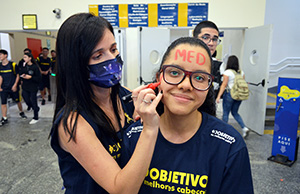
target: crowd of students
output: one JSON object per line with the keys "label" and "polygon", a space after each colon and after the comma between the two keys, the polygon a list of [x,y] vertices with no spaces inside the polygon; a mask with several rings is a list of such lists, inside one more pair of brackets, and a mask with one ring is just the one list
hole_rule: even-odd
{"label": "crowd of students", "polygon": [[19,114],[23,119],[27,119],[22,106],[22,96],[27,106],[27,111],[33,110],[34,114],[32,119],[28,124],[34,124],[38,122],[39,118],[38,113],[40,109],[37,102],[37,93],[40,89],[42,100],[41,105],[45,105],[45,100],[46,88],[48,92],[48,101],[51,101],[50,78],[50,72],[55,72],[56,51],[52,50],[51,52],[52,58],[48,57],[49,52],[48,48],[44,47],[40,56],[35,59],[30,49],[25,47],[22,59],[18,63],[8,60],[8,53],[5,49],[0,49],[0,83],[1,105],[2,116],[0,124],[1,126],[8,123],[7,112],[7,108],[8,98],[12,98],[13,101],[16,102],[20,113]]}

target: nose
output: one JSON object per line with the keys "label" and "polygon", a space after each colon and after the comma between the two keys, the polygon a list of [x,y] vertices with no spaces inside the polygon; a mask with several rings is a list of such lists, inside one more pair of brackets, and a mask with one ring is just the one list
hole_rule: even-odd
{"label": "nose", "polygon": [[179,84],[178,83],[178,88],[180,89],[192,91],[193,89],[192,84],[191,86],[190,76],[188,75],[186,75],[183,81]]}
{"label": "nose", "polygon": [[116,54],[112,52],[108,51],[106,55],[105,56],[105,61],[108,60],[115,59],[116,58]]}

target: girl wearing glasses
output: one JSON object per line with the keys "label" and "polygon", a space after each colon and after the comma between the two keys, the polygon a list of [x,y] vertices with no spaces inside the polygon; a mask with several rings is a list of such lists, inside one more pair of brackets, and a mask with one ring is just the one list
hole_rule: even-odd
{"label": "girl wearing glasses", "polygon": [[[163,92],[163,97],[157,107],[155,101],[151,102],[152,99],[157,100],[154,93],[142,86],[133,91],[133,99],[137,110],[148,108],[149,112],[156,110],[155,112],[159,115],[159,130],[154,152],[147,174],[142,184],[139,192],[144,194],[153,193],[157,194],[164,193],[189,193],[236,194],[245,193],[249,194],[253,193],[253,189],[251,172],[248,153],[246,145],[240,134],[231,126],[223,122],[215,117],[215,104],[213,96],[212,84],[211,65],[212,61],[208,47],[201,40],[188,37],[183,38],[179,38],[170,45],[163,57],[160,68],[156,75],[156,80],[161,82],[157,92]],[[150,117],[142,117],[143,126],[140,121],[135,123],[127,129],[123,141],[126,152],[122,154],[123,159],[122,163],[125,164],[132,154],[139,136],[144,126],[151,127]],[[157,127],[154,122],[153,128]]]}

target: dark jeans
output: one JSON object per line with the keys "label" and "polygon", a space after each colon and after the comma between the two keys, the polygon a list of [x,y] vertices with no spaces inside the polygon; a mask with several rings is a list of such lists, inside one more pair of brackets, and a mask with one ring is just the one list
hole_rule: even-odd
{"label": "dark jeans", "polygon": [[229,115],[230,112],[241,127],[242,128],[246,127],[241,117],[238,113],[239,108],[242,101],[238,101],[233,99],[232,98],[229,91],[225,90],[223,94],[223,115],[222,120],[228,123]]}
{"label": "dark jeans", "polygon": [[25,102],[30,108],[31,106],[34,112],[34,117],[32,118],[38,120],[39,116],[38,118],[38,113],[40,109],[38,106],[37,101],[37,93],[38,91],[33,92],[27,91],[23,89],[22,91],[22,95]]}

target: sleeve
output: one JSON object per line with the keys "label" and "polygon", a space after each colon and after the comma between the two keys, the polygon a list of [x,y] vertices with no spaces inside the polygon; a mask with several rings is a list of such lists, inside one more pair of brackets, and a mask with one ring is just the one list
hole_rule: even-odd
{"label": "sleeve", "polygon": [[232,70],[227,70],[229,69],[225,70],[223,74],[229,77],[232,72],[230,71]]}
{"label": "sleeve", "polygon": [[253,186],[251,170],[248,152],[247,147],[245,147],[240,150],[229,157],[226,163],[226,167],[224,173],[221,186],[220,189],[219,194],[252,194],[254,193]]}
{"label": "sleeve", "polygon": [[40,69],[40,60],[38,56],[36,59],[37,65]]}
{"label": "sleeve", "polygon": [[142,129],[142,125],[139,120],[138,122],[134,123],[127,128],[122,134],[121,153],[120,167],[123,168],[127,163],[130,159],[134,151],[138,140]]}

